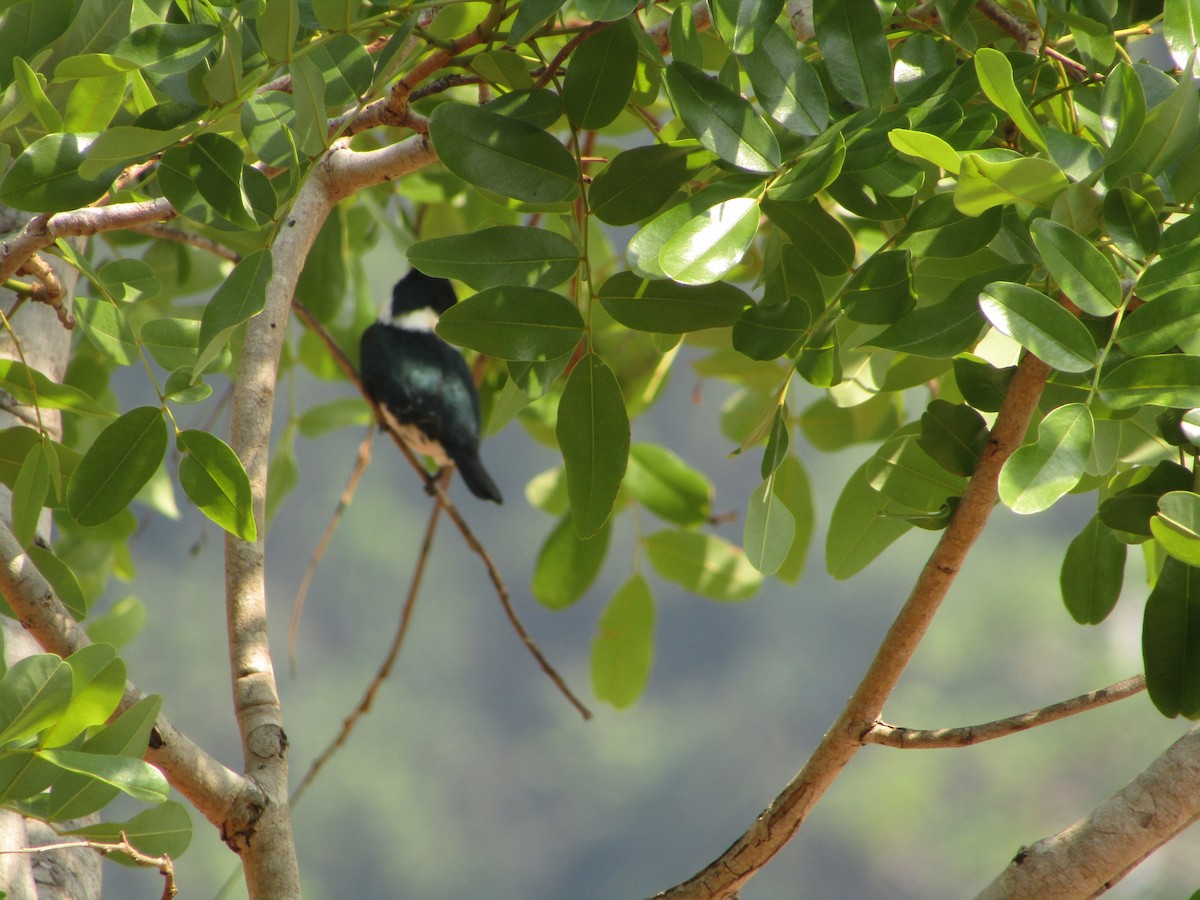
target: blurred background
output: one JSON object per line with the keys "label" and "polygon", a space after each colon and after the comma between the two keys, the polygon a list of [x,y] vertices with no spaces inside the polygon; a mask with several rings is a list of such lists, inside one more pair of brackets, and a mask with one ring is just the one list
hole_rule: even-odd
{"label": "blurred background", "polygon": [[[502,571],[525,626],[596,717],[585,723],[543,675],[507,624],[481,564],[443,518],[405,649],[367,717],[294,811],[306,898],[411,897],[423,900],[606,900],[647,897],[693,875],[740,835],[804,762],[855,686],[938,535],[911,531],[854,580],[835,582],[823,572],[824,533],[839,487],[872,447],[824,455],[792,436],[815,485],[818,524],[804,577],[796,587],[771,582],[749,603],[717,603],[686,594],[649,571],[657,614],[654,667],[644,697],[620,713],[591,697],[588,660],[599,614],[633,567],[634,528],[628,514],[619,522],[602,576],[582,602],[561,613],[540,607],[527,588],[537,552],[554,522],[522,497],[528,479],[556,464],[555,455],[510,426],[484,443],[484,460],[507,498],[503,507],[478,502],[456,481],[450,492]],[[741,894],[742,898],[917,898],[971,896],[993,878],[1020,848],[1075,821],[1138,773],[1188,727],[1162,718],[1143,695],[1078,717],[967,749],[913,751],[869,747],[857,755],[794,839]],[[1092,513],[1093,498],[1068,496],[1048,514],[1023,519],[1000,507],[884,714],[890,723],[926,729],[980,723],[1066,699],[1140,672],[1139,633],[1145,581],[1137,550],[1130,553],[1125,594],[1113,615],[1098,628],[1075,625],[1058,597],[1058,568],[1065,546]],[[301,626],[295,677],[287,672],[287,623],[304,569],[346,482],[363,430],[350,427],[299,445],[299,484],[276,519],[268,538],[270,624],[296,783],[358,701],[391,641],[430,505],[418,479],[388,441],[376,439],[374,460],[314,580]],[[221,533],[187,510],[180,520],[156,519],[132,547],[139,579],[110,589],[113,600],[135,590],[149,608],[149,626],[124,653],[136,684],[165,696],[165,714],[227,765],[240,768],[224,641]],[[739,512],[760,480],[758,452],[737,456],[717,425],[728,388],[692,375],[686,349],[663,401],[633,424],[633,440],[662,442],[714,480],[714,512]],[[1117,898],[1178,898],[1200,886],[1197,835],[1190,830],[1110,892]],[[216,896],[236,865],[208,823],[193,814],[197,837],[176,866],[182,897]],[[162,879],[113,865],[107,868],[106,897],[157,898]],[[306,403],[353,395],[352,387],[300,379],[291,387]],[[790,407],[797,412],[819,395],[799,382]],[[718,530],[740,543],[741,515]],[[379,297],[397,273],[379,273]],[[227,896],[244,896],[239,874]]]}

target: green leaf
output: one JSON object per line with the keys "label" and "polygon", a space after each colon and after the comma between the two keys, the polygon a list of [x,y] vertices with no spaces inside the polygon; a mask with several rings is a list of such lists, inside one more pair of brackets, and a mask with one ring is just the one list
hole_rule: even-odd
{"label": "green leaf", "polygon": [[494,98],[483,105],[486,110],[544,129],[550,129],[564,113],[560,96],[551,90],[534,88],[527,90],[516,90]]}
{"label": "green leaf", "polygon": [[512,285],[546,289],[555,287],[574,275],[579,265],[580,252],[569,239],[551,231],[527,226],[495,226],[467,234],[430,239],[413,244],[407,252],[408,260],[425,274],[460,280],[477,291],[502,285]]}
{"label": "green leaf", "polygon": [[767,192],[771,199],[781,201],[796,201],[807,200],[834,182],[840,174],[845,160],[846,144],[841,134],[825,133],[833,137],[815,141],[790,162],[790,167],[777,179],[773,181]]}
{"label": "green leaf", "polygon": [[452,172],[470,184],[515,199],[532,203],[545,204],[571,200],[579,191],[579,173],[574,157],[561,143],[545,131],[527,123],[480,108],[451,102],[438,105],[429,119],[429,134],[443,164]]}
{"label": "green leaf", "polygon": [[[191,819],[185,806],[179,802],[167,801],[143,811],[127,821],[121,822],[103,822],[62,832],[63,834],[80,836],[85,839],[115,841],[124,836],[141,852],[150,856],[168,856],[175,860],[188,848],[192,835]],[[124,858],[121,853],[110,854],[109,858],[120,860]]]}
{"label": "green leaf", "polygon": [[24,459],[12,488],[11,507],[12,511],[11,522],[12,533],[22,547],[28,547],[36,538],[39,519],[50,489],[50,469],[55,463],[47,441],[40,441],[30,448]]}
{"label": "green leaf", "polygon": [[25,741],[56,722],[66,711],[70,702],[72,690],[71,670],[59,657],[52,654],[36,654],[22,659],[10,667],[0,681],[0,746]]}
{"label": "green leaf", "polygon": [[90,644],[73,653],[66,661],[72,673],[73,691],[70,703],[64,714],[42,739],[41,746],[52,748],[65,746],[88,728],[101,725],[114,713],[123,695],[126,678],[125,664],[116,657],[115,648],[106,644]]}
{"label": "green leaf", "polygon": [[1066,176],[1053,162],[1037,157],[1030,157],[994,162],[973,153],[967,153],[961,158],[959,182],[954,192],[954,203],[966,215],[977,215],[993,207],[1010,203],[1025,203],[1041,207],[1049,207],[1053,200],[1069,185]]}
{"label": "green leaf", "polygon": [[1003,53],[990,47],[980,47],[975,56],[975,69],[981,87],[990,101],[1005,111],[1025,136],[1040,149],[1047,150],[1045,138],[1039,126],[1025,105],[1014,81],[1012,67]]}
{"label": "green leaf", "polygon": [[1196,396],[1196,385],[1200,383],[1200,357],[1173,354],[1139,357],[1126,361],[1103,376],[1100,383],[1101,399],[1115,409],[1128,409],[1150,404],[1185,409],[1195,406]]}
{"label": "green leaf", "polygon": [[608,521],[627,467],[630,443],[629,421],[620,387],[614,374],[599,356],[589,352],[576,363],[565,385],[559,405],[556,433],[566,469],[568,494],[576,531],[580,538],[592,537]]}
{"label": "green leaf", "polygon": [[751,54],[762,49],[766,36],[776,29],[775,22],[783,8],[783,0],[712,0],[711,7],[715,26],[723,39],[733,52],[740,55]]}
{"label": "green leaf", "polygon": [[804,571],[809,546],[815,525],[815,513],[811,482],[805,468],[796,456],[789,454],[775,471],[773,482],[773,491],[790,512],[795,523],[795,535],[788,555],[774,575],[778,580],[793,584],[799,581]]}
{"label": "green leaf", "polygon": [[134,258],[122,258],[107,262],[98,269],[98,278],[106,293],[116,301],[131,302],[155,298],[162,291],[162,284],[152,268],[143,260]]}
{"label": "green leaf", "polygon": [[796,252],[800,253],[819,273],[832,277],[840,276],[849,270],[855,257],[855,243],[853,237],[842,223],[832,216],[815,200],[802,202],[780,201],[766,199],[761,202],[762,211],[791,241]]}
{"label": "green leaf", "polygon": [[754,597],[761,584],[762,576],[750,563],[743,551],[718,536],[680,530],[663,530],[645,537],[645,546],[649,560],[660,576],[681,586],[686,590],[717,601],[743,601]]}
{"label": "green leaf", "polygon": [[71,614],[80,620],[87,616],[88,608],[87,601],[72,569],[49,550],[34,543],[26,547],[26,552],[36,567],[51,585],[59,599]]}
{"label": "green leaf", "polygon": [[732,341],[734,349],[751,359],[758,360],[773,360],[789,352],[806,333],[811,320],[811,313],[806,303],[800,297],[789,297],[786,302],[769,305],[753,305],[745,308],[733,326]]}
{"label": "green leaf", "polygon": [[[773,23],[773,19],[755,40],[755,46],[749,50],[735,50],[739,55],[739,63],[748,76],[755,92],[758,105],[776,122],[792,133],[805,137],[813,137],[825,130],[829,120],[829,110],[827,97],[818,75],[801,54],[794,39]],[[740,2],[739,7],[761,7],[758,3]]]}
{"label": "green leaf", "polygon": [[305,437],[312,438],[321,436],[345,427],[365,427],[371,424],[373,420],[371,413],[359,397],[336,399],[316,404],[306,410],[297,421],[299,432]]}
{"label": "green leaf", "polygon": [[1039,219],[1031,229],[1033,240],[1048,270],[1066,296],[1085,312],[1102,317],[1110,316],[1121,304],[1121,285],[1116,272],[1106,256],[1085,238],[1063,225],[1048,219]]}
{"label": "green leaf", "polygon": [[757,114],[745,99],[707,76],[704,72],[683,62],[674,61],[664,69],[664,79],[676,113],[700,143],[731,164],[748,171],[764,173],[774,172],[779,166],[781,159],[779,146],[770,128]]}
{"label": "green leaf", "polygon": [[78,297],[75,301],[76,317],[85,334],[100,351],[119,365],[130,365],[138,359],[138,350],[132,329],[122,311],[110,301],[86,297]]}
{"label": "green leaf", "polygon": [[584,322],[577,308],[569,300],[554,292],[538,288],[507,286],[500,286],[486,289],[456,304],[440,316],[436,332],[445,340],[500,359],[542,361],[554,359],[572,351],[583,335]]}
{"label": "green leaf", "polygon": [[1200,46],[1200,11],[1195,0],[1165,0],[1163,7],[1163,35],[1177,67],[1186,71],[1195,64],[1195,57]]}
{"label": "green leaf", "polygon": [[1008,282],[992,282],[985,287],[979,298],[980,308],[995,328],[1012,338],[1052,367],[1064,372],[1082,372],[1091,370],[1097,364],[1098,352],[1094,339],[1083,324],[1063,307],[1041,292],[1027,286]]}
{"label": "green leaf", "polygon": [[199,354],[195,366],[197,373],[202,372],[217,356],[234,328],[261,312],[266,303],[266,288],[273,273],[273,256],[268,248],[251,253],[238,262],[210,299],[203,312],[198,337]]}
{"label": "green leaf", "polygon": [[965,486],[965,479],[949,472],[928,455],[921,447],[918,436],[911,433],[901,433],[884,442],[863,468],[870,487],[886,498],[902,506],[906,512],[931,513],[942,509],[950,498],[960,494]]}
{"label": "green leaf", "polygon": [[112,166],[90,178],[83,177],[79,171],[86,158],[85,154],[96,137],[94,133],[51,133],[36,140],[17,156],[0,182],[0,202],[17,209],[35,212],[60,212],[87,206],[105,193],[120,170],[120,166]]}
{"label": "green leaf", "polygon": [[553,610],[564,610],[580,599],[596,579],[608,550],[611,529],[608,522],[592,537],[585,539],[577,537],[571,515],[561,518],[540,549],[531,581],[531,591],[541,604]]}
{"label": "green leaf", "polygon": [[1174,491],[1162,495],[1158,501],[1158,513],[1150,521],[1151,532],[1155,538],[1171,556],[1189,565],[1197,565],[1200,561],[1200,496],[1192,491]]}
{"label": "green leaf", "polygon": [[656,278],[666,277],[661,268],[659,256],[663,245],[691,219],[710,207],[729,199],[744,196],[755,187],[754,181],[741,176],[721,180],[700,190],[656,215],[652,220],[638,230],[628,242],[626,255],[630,269],[643,277]]}
{"label": "green leaf", "polygon": [[1115,606],[1122,588],[1126,558],[1126,546],[1111,529],[1103,524],[1098,516],[1093,516],[1067,548],[1060,571],[1060,587],[1065,606],[1072,617],[1080,624],[1098,624],[1106,618]]}
{"label": "green leaf", "polygon": [[1102,502],[1099,508],[1098,515],[1101,522],[1114,531],[1147,537],[1151,536],[1151,519],[1157,514],[1159,498],[1170,491],[1189,490],[1192,486],[1192,476],[1189,470],[1171,461],[1162,460],[1152,469],[1144,466],[1135,470],[1133,482]]}
{"label": "green leaf", "polygon": [[74,472],[67,486],[67,507],[73,519],[81,525],[102,525],[130,504],[161,463],[167,447],[168,433],[162,411],[159,407],[143,406],[129,411],[108,425],[97,437]]}
{"label": "green leaf", "polygon": [[[374,75],[374,66],[368,52],[354,36],[349,34],[340,34],[309,48],[309,56],[320,69],[325,84],[324,101],[327,106],[339,107],[352,104],[369,91]],[[510,59],[513,54],[502,54]]]}
{"label": "green leaf", "polygon": [[335,206],[323,224],[306,256],[295,290],[295,299],[299,302],[321,322],[330,323],[341,309],[348,291],[349,275],[347,268],[347,256],[348,238],[345,219],[339,206]]}
{"label": "green leaf", "polygon": [[13,72],[20,95],[25,104],[30,107],[45,131],[51,133],[64,131],[62,117],[46,95],[42,85],[37,76],[26,61],[19,56],[12,59]]}
{"label": "green leaf", "polygon": [[619,20],[587,37],[571,55],[562,89],[563,106],[571,122],[581,128],[591,130],[603,128],[615,120],[628,102],[633,85],[637,61],[637,43],[629,20]]}
{"label": "green leaf", "polygon": [[700,151],[696,142],[684,141],[633,148],[619,153],[596,175],[588,189],[588,202],[593,213],[602,221],[611,225],[630,225],[656,212],[711,157],[707,151]]}
{"label": "green leaf", "polygon": [[879,11],[873,0],[816,0],[812,6],[813,26],[831,82],[840,95],[853,105],[862,108],[880,106],[892,91],[892,62]]}
{"label": "green leaf", "polygon": [[251,490],[247,475],[236,453],[218,437],[201,430],[184,430],[177,435],[177,449],[186,455],[180,460],[179,477],[181,486],[189,498],[207,517],[231,534],[246,541],[256,541],[257,531],[253,513]]}
{"label": "green leaf", "polygon": [[1146,604],[1142,632],[1142,647],[1147,689],[1151,700],[1162,714],[1172,718],[1181,714],[1189,718],[1200,716],[1200,570],[1169,558],[1165,562]]}
{"label": "green leaf", "polygon": [[911,254],[906,250],[880,250],[867,259],[857,270],[843,289],[842,303],[848,319],[865,324],[892,324],[911,311],[917,302],[912,279]]}
{"label": "green leaf", "polygon": [[989,430],[982,416],[973,408],[964,404],[955,404],[939,399],[931,401],[921,417],[921,432],[917,440],[919,447],[945,470],[953,474],[966,477],[972,475],[988,442]]}
{"label": "green leaf", "polygon": [[701,472],[689,466],[669,449],[655,444],[638,443],[631,446],[628,467],[624,477],[624,486],[643,507],[670,522],[685,526],[702,524],[710,518],[713,489],[707,477]]}
{"label": "green leaf", "polygon": [[624,18],[630,15],[637,6],[637,0],[579,0],[579,9],[585,19],[597,21],[611,21]]}
{"label": "green leaf", "polygon": [[999,480],[999,495],[1002,502],[1016,513],[1023,514],[1040,512],[1050,507],[1063,495],[1076,486],[1085,472],[1094,437],[1094,422],[1086,404],[1072,403],[1052,410],[1041,422],[1036,442],[1022,446],[1004,463]]}
{"label": "green leaf", "polygon": [[1108,167],[1108,179],[1115,179],[1125,175],[1145,173],[1154,178],[1165,171],[1186,152],[1195,147],[1200,126],[1200,98],[1190,76],[1184,75],[1173,92],[1148,113],[1144,125],[1127,153]]}
{"label": "green leaf", "polygon": [[958,152],[947,142],[937,135],[908,129],[895,128],[888,131],[888,140],[896,150],[902,153],[932,162],[950,174],[959,175],[960,157]]}
{"label": "green leaf", "polygon": [[757,232],[759,216],[757,200],[750,197],[732,199],[711,207],[689,221],[663,245],[659,255],[659,263],[665,274],[680,283],[692,285],[710,284],[720,280],[742,259]]}
{"label": "green leaf", "polygon": [[896,514],[905,511],[902,505],[872,488],[867,475],[870,460],[854,472],[846,483],[834,507],[826,539],[826,566],[831,576],[840,580],[847,579],[860,571],[910,528],[911,524]]}
{"label": "green leaf", "polygon": [[184,73],[196,67],[210,53],[218,50],[222,31],[213,25],[197,24],[154,23],[139,28],[115,44],[110,51],[113,56],[135,64],[139,70],[158,75]]}
{"label": "green leaf", "polygon": [[1116,339],[1121,348],[1132,355],[1143,356],[1167,351],[1186,337],[1200,331],[1200,286],[1189,286],[1173,290],[1139,306],[1122,321],[1116,333]]}
{"label": "green leaf", "polygon": [[1110,166],[1125,155],[1134,144],[1145,123],[1146,103],[1144,91],[1134,68],[1126,62],[1119,62],[1106,79],[1101,95],[1100,120],[1109,145],[1106,164]]}
{"label": "green leaf", "polygon": [[796,521],[789,509],[774,493],[771,480],[766,480],[757,487],[749,499],[743,534],[746,556],[755,569],[765,575],[774,574],[782,565],[789,555],[796,532]]}
{"label": "green leaf", "polygon": [[1142,196],[1125,187],[1118,187],[1107,192],[1103,202],[1104,219],[1108,232],[1114,243],[1122,252],[1136,259],[1145,259],[1158,249],[1161,237],[1161,230],[1157,215],[1149,202]]}
{"label": "green leaf", "polygon": [[523,43],[536,30],[556,14],[566,0],[524,0],[518,7],[509,33],[508,46],[516,47]]}
{"label": "green leaf", "polygon": [[124,646],[143,630],[148,619],[147,611],[144,603],[134,596],[127,596],[117,601],[103,614],[91,617],[86,626],[87,633],[93,642],[110,644],[118,648]]}
{"label": "green leaf", "polygon": [[160,771],[144,761],[121,756],[112,756],[69,750],[40,750],[37,754],[39,758],[67,771],[87,776],[117,789],[139,800],[146,802],[161,802],[166,799],[169,788],[165,778]]}
{"label": "green leaf", "polygon": [[653,661],[654,604],[650,586],[641,575],[635,575],[613,595],[598,623],[591,658],[591,678],[594,691],[598,699],[620,709],[630,707],[644,691]]}
{"label": "green leaf", "polygon": [[737,321],[743,309],[752,303],[749,297],[734,286],[721,282],[700,286],[683,285],[672,281],[644,279],[627,270],[612,276],[601,286],[598,296],[605,311],[617,321],[629,328],[665,334],[678,334],[704,329],[728,326]]}

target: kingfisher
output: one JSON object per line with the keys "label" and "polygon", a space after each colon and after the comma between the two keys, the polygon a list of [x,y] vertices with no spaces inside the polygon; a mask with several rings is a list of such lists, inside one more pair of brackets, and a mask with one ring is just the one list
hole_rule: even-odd
{"label": "kingfisher", "polygon": [[393,288],[390,309],[364,331],[360,345],[360,362],[363,387],[375,402],[387,408],[399,423],[406,442],[414,451],[432,458],[440,467],[453,461],[470,491],[481,499],[502,503],[500,492],[480,461],[479,451],[481,423],[478,394],[472,375],[462,355],[433,332],[439,316],[458,300],[448,279],[429,276],[413,267]]}

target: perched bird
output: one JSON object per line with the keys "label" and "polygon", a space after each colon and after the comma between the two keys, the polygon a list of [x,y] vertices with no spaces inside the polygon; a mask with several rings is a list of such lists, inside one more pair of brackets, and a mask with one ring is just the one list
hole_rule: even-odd
{"label": "perched bird", "polygon": [[457,301],[449,280],[429,276],[414,268],[394,286],[390,310],[363,332],[360,345],[361,375],[364,389],[378,403],[386,407],[403,427],[405,440],[414,451],[429,456],[442,466],[453,460],[470,491],[479,498],[501,503],[501,494],[479,459],[480,427],[479,401],[474,381],[462,355],[433,332],[439,315]]}

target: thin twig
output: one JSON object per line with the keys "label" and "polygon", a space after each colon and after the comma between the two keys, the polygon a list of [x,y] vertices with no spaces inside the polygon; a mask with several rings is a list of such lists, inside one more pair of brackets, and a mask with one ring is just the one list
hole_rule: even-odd
{"label": "thin twig", "polygon": [[178,892],[174,877],[173,863],[168,854],[156,857],[142,853],[130,842],[126,834],[122,831],[118,842],[80,840],[0,851],[0,855],[19,854],[32,855],[64,850],[83,849],[90,849],[103,856],[116,852],[126,855],[132,863],[140,867],[157,869],[164,876],[164,888],[161,900],[171,900]]}
{"label": "thin twig", "polygon": [[149,223],[129,229],[149,236],[167,240],[191,246],[209,253],[225,260],[236,263],[242,259],[241,254],[230,248],[212,239],[200,234],[188,232],[159,223]]}
{"label": "thin twig", "polygon": [[[338,734],[313,762],[293,793],[290,802],[294,806],[330,759],[345,745],[358,721],[370,711],[376,693],[389,676],[401,649],[410,623],[431,551],[437,523],[442,509],[441,504],[435,500],[431,507],[430,514],[398,625],[388,652],[357,706],[344,720]],[[440,478],[444,481],[449,476],[447,471]]]}
{"label": "thin twig", "polygon": [[294,603],[289,629],[289,660],[293,677],[295,676],[296,660],[296,647],[299,624],[306,597],[317,567],[353,498],[362,476],[370,462],[375,428],[369,427],[360,444],[357,452],[354,466],[336,507],[324,531],[313,552],[299,587]]}
{"label": "thin twig", "polygon": [[1102,77],[1089,71],[1085,65],[1050,46],[1043,44],[1042,36],[1022,20],[993,0],[977,0],[975,8],[1015,39],[1022,44],[1022,49],[1035,56],[1040,53],[1061,63],[1073,77],[1079,80],[1098,79]]}
{"label": "thin twig", "polygon": [[1097,708],[1137,694],[1145,689],[1144,676],[1138,675],[1097,690],[1032,711],[982,724],[940,729],[911,729],[878,721],[863,738],[865,742],[901,749],[924,749],[965,747],[1013,734]]}
{"label": "thin twig", "polygon": [[[480,558],[504,610],[514,630],[538,664],[568,701],[578,710],[584,719],[590,719],[593,715],[571,690],[525,629],[514,609],[504,579],[488,553],[447,495],[442,484],[434,482],[429,485],[441,506],[454,523],[467,546]],[[428,476],[424,466],[404,440],[398,424],[386,408],[377,405],[364,389],[359,375],[342,349],[314,315],[297,301],[293,301],[293,307],[301,320],[316,333],[329,350],[335,362],[375,411],[378,420],[419,476],[428,483]]]}

